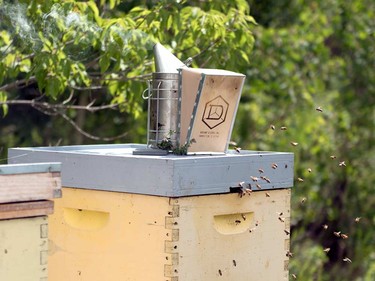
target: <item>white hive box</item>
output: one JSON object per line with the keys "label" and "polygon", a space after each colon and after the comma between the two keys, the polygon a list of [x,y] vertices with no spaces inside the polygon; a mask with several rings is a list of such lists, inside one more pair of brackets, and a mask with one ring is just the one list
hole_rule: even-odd
{"label": "white hive box", "polygon": [[[132,155],[132,150],[146,147],[142,145],[110,145],[106,146],[86,146],[10,149],[9,162],[56,161],[62,162],[63,198],[55,201],[55,213],[50,219],[50,233],[49,279],[54,281],[73,280],[97,281],[102,280],[162,281],[265,280],[288,280],[288,258],[286,254],[289,249],[290,191],[293,181],[293,154],[287,153],[241,151],[241,154],[185,156],[146,156]],[[229,193],[243,181],[247,182],[255,191],[241,198],[237,193]],[[260,191],[251,177],[259,177]],[[260,168],[264,170],[263,174],[268,180],[260,179]],[[272,168],[273,163],[279,164],[277,169]]]}

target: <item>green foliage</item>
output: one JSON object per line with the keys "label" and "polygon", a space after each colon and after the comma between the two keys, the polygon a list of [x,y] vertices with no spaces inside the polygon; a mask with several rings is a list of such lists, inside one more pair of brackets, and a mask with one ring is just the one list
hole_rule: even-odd
{"label": "green foliage", "polygon": [[[243,149],[260,150],[291,151],[295,153],[295,178],[304,178],[303,182],[296,180],[292,198],[292,257],[290,261],[290,271],[297,275],[298,280],[373,280],[375,269],[374,214],[375,198],[373,194],[375,159],[375,36],[375,2],[371,0],[310,0],[287,0],[245,1],[198,0],[64,1],[22,1],[20,5],[0,0],[0,100],[3,114],[9,113],[0,122],[2,155],[7,147],[18,146],[94,143],[99,141],[86,139],[69,127],[62,113],[86,130],[98,136],[110,136],[128,132],[121,142],[145,142],[146,131],[146,106],[141,97],[148,78],[143,76],[153,71],[152,47],[154,42],[160,42],[168,48],[180,59],[193,58],[193,67],[221,68],[245,73],[247,77],[232,137]],[[34,109],[5,104],[20,97],[69,105],[116,104],[120,112],[112,110],[92,113],[70,109],[48,110],[42,114]],[[341,231],[349,236],[347,240],[335,236],[332,231]],[[344,257],[349,257],[352,263],[343,262]],[[322,229],[323,223],[329,226],[327,230]],[[298,142],[298,146],[291,146],[290,142]],[[355,222],[355,217],[361,217],[360,222]],[[284,125],[288,130],[279,130]]]}
{"label": "green foliage", "polygon": [[[16,99],[27,100],[33,99],[54,104],[66,105],[66,108],[32,106],[38,110],[53,117],[45,117],[49,127],[64,126],[63,132],[45,134],[42,122],[38,131],[39,137],[28,145],[41,145],[83,143],[83,139],[78,132],[74,133],[74,128],[62,124],[68,119],[84,130],[98,133],[98,139],[105,140],[104,133],[111,135],[128,132],[122,140],[145,141],[145,103],[140,95],[147,86],[147,80],[154,69],[152,48],[155,42],[161,42],[182,60],[193,56],[195,66],[236,68],[238,64],[245,66],[252,48],[254,40],[251,31],[254,21],[250,15],[247,3],[241,0],[230,3],[216,0],[209,3],[167,0],[159,1],[96,1],[47,1],[25,0],[19,3],[4,1],[0,7],[0,78],[1,104],[5,114],[9,102]],[[113,103],[121,113],[115,112],[77,113],[69,105],[100,105]],[[10,114],[4,122],[13,119],[18,106],[9,103]],[[32,134],[28,127],[18,126],[16,130],[25,130]],[[101,120],[106,120],[105,129],[98,125]],[[243,57],[240,62],[236,62],[235,57]],[[92,142],[86,138],[85,143]],[[32,114],[40,115],[32,110]]]}
{"label": "green foliage", "polygon": [[[244,90],[232,138],[244,148],[260,150],[293,151],[295,155],[295,184],[292,201],[292,251],[294,255],[291,261],[292,272],[304,280],[363,280],[372,275],[375,251],[375,230],[372,226],[375,218],[373,209],[375,198],[372,193],[375,176],[371,171],[375,168],[374,130],[375,102],[375,58],[373,54],[375,44],[374,29],[374,16],[375,6],[373,1],[264,1],[250,5],[258,14],[253,15],[260,24],[254,31],[256,40],[250,68],[245,69],[249,83]],[[349,235],[348,240],[332,236],[333,231],[341,231]],[[321,250],[327,247],[332,248],[326,256]],[[270,13],[261,13],[265,6],[270,7]],[[343,262],[344,257],[349,257],[353,263]],[[300,143],[295,148],[290,145],[291,141]],[[355,217],[363,217],[359,223],[354,223]],[[330,226],[326,232],[322,227],[323,223]],[[280,126],[286,126],[288,130],[280,130]],[[303,182],[296,181],[298,177],[303,178]],[[270,129],[271,124],[275,126],[275,130]],[[346,165],[339,165],[344,160]]]}

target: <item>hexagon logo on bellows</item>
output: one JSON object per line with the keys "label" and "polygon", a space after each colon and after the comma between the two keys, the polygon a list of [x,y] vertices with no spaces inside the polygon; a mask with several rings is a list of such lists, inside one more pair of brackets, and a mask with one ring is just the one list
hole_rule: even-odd
{"label": "hexagon logo on bellows", "polygon": [[202,121],[211,129],[215,128],[216,127],[225,122],[229,106],[229,103],[224,100],[221,96],[219,96],[206,103],[204,110],[203,116],[202,117]]}

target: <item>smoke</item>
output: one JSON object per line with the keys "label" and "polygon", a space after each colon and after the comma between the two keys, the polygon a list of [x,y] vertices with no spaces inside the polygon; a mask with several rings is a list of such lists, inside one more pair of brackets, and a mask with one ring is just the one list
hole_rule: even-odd
{"label": "smoke", "polygon": [[26,5],[18,3],[12,3],[2,4],[0,8],[0,31],[5,30],[13,36],[14,35],[21,41],[16,45],[31,52],[40,51],[43,46],[42,42],[43,38],[48,39],[56,47],[61,47],[63,41],[63,50],[68,57],[73,60],[83,61],[91,59],[96,54],[94,49],[100,46],[100,51],[105,52],[114,48],[123,55],[127,55],[132,48],[151,50],[154,44],[149,35],[139,30],[128,29],[122,25],[115,23],[105,30],[95,22],[88,19],[86,15],[82,14],[74,8],[70,3],[53,4],[50,11],[34,18],[34,23],[27,15],[28,13]]}
{"label": "smoke", "polygon": [[25,49],[33,49],[33,50],[41,48],[41,42],[33,24],[26,15],[27,13],[27,8],[25,4],[15,4],[3,3],[0,8],[0,13],[1,25],[0,23],[1,30],[6,30],[12,35],[13,39],[15,45],[21,46]]}

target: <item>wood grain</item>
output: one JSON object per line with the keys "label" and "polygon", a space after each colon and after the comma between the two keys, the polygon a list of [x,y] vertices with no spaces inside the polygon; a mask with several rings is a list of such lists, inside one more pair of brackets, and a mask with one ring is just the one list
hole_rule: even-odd
{"label": "wood grain", "polygon": [[48,215],[53,213],[54,205],[54,201],[44,200],[42,201],[23,202],[15,203],[10,203],[0,204],[0,220],[8,219],[21,218],[40,216]]}
{"label": "wood grain", "polygon": [[13,174],[0,175],[0,203],[21,202],[26,201],[30,201],[43,200],[61,197],[61,180],[60,173],[56,172],[51,173],[43,173],[21,174]]}

